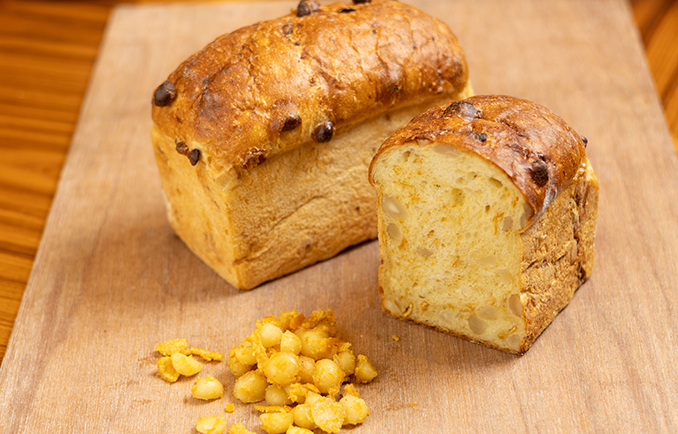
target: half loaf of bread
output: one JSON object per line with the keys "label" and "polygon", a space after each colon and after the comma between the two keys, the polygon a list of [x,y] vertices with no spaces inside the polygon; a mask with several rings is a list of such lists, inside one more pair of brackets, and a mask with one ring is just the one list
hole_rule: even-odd
{"label": "half loaf of bread", "polygon": [[379,278],[383,309],[390,315],[430,326],[476,342],[513,353],[523,353],[569,302],[577,288],[591,275],[593,264],[593,246],[597,215],[598,183],[585,152],[586,141],[555,114],[539,104],[506,96],[478,96],[424,112],[386,141],[375,156],[370,168],[370,180],[377,189],[381,264]]}
{"label": "half loaf of bread", "polygon": [[246,289],[330,257],[353,244],[376,237],[375,193],[367,181],[367,168],[378,147],[390,135],[426,108],[471,95],[465,58],[451,30],[441,22],[406,4],[385,0],[359,1],[319,6],[316,2],[303,0],[295,11],[284,17],[252,25],[222,36],[179,66],[154,93],[152,139],[172,227],[191,250],[236,288]]}

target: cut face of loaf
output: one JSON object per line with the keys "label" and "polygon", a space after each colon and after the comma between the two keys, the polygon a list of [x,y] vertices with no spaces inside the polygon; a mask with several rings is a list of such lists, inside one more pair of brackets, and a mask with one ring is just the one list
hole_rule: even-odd
{"label": "cut face of loaf", "polygon": [[[520,157],[510,164],[504,159],[498,164],[499,157],[489,158],[481,153],[501,155],[506,143],[518,144],[505,130],[516,127],[516,121],[502,117],[505,124],[497,129],[490,122],[473,125],[479,114],[486,122],[496,116],[497,102],[476,97],[468,100],[475,111],[471,119],[442,121],[458,133],[437,134],[445,130],[423,114],[385,143],[372,164],[370,175],[378,193],[379,236],[381,257],[380,286],[383,308],[390,315],[420,323],[496,348],[515,353],[523,353],[572,297],[574,292],[591,273],[593,260],[593,241],[597,210],[597,181],[584,153],[574,170],[566,169],[567,182],[550,179],[551,165],[543,173],[539,163],[527,165],[527,183],[545,182],[541,208],[533,207],[539,196],[531,200],[520,187]],[[555,164],[556,154],[543,148],[535,150],[548,162]],[[443,110],[432,109],[428,117],[442,116]],[[501,165],[516,168],[512,178]],[[523,104],[522,110],[533,108]],[[490,148],[478,152],[477,147]]]}
{"label": "cut face of loaf", "polygon": [[404,3],[381,0],[323,5],[303,0],[295,13],[240,29],[219,38],[179,66],[154,93],[152,140],[172,227],[189,248],[231,284],[240,289],[248,289],[334,255],[349,246],[376,237],[375,193],[367,181],[367,167],[380,144],[423,109],[472,95],[464,54],[447,25]]}

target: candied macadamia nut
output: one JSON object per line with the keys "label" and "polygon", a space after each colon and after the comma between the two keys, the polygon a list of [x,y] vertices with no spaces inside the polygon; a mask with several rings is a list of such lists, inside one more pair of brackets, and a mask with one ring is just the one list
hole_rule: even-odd
{"label": "candied macadamia nut", "polygon": [[222,384],[217,379],[210,375],[206,377],[197,379],[195,384],[191,390],[193,397],[204,400],[211,400],[220,398],[223,396],[224,388]]}
{"label": "candied macadamia nut", "polygon": [[[364,355],[355,356],[349,343],[337,337],[336,319],[332,311],[316,310],[307,318],[295,311],[284,312],[277,317],[270,316],[258,321],[255,331],[229,352],[228,359],[229,369],[236,378],[233,394],[245,404],[265,400],[267,405],[255,405],[255,409],[263,413],[260,417],[263,430],[268,433],[311,434],[318,429],[328,433],[337,433],[345,424],[352,425],[362,423],[369,413],[369,409],[352,384],[345,384],[342,400],[337,400],[343,384],[348,380],[364,383],[372,381],[377,375],[376,369]],[[241,434],[240,430],[232,433],[229,429],[229,434]]]}
{"label": "candied macadamia nut", "polygon": [[329,433],[335,433],[339,431],[343,424],[345,417],[345,413],[342,405],[332,399],[322,397],[311,405],[311,413],[314,421],[318,426],[322,430]]}
{"label": "candied macadamia nut", "polygon": [[313,375],[314,383],[321,393],[325,394],[336,395],[346,375],[342,369],[334,360],[328,359],[322,359],[316,362],[315,370]]}
{"label": "candied macadamia nut", "polygon": [[190,347],[190,353],[199,356],[204,360],[208,362],[214,360],[223,360],[224,356],[222,353],[215,352],[195,347]]}
{"label": "candied macadamia nut", "polygon": [[342,405],[345,413],[345,417],[344,424],[357,424],[362,423],[369,414],[369,409],[364,400],[358,397],[350,395],[346,395],[340,399],[339,403]]}
{"label": "candied macadamia nut", "polygon": [[294,421],[294,417],[291,413],[283,412],[277,412],[275,413],[269,413],[261,414],[260,417],[262,424],[262,429],[270,434],[278,434],[285,433],[288,429],[292,425]]}
{"label": "candied macadamia nut", "polygon": [[311,430],[318,428],[314,421],[311,414],[311,406],[308,404],[298,404],[292,411],[294,418],[294,422],[297,426]]}
{"label": "candied macadamia nut", "polygon": [[191,356],[186,356],[180,353],[174,353],[171,357],[172,364],[175,370],[180,374],[186,376],[192,376],[198,373],[203,367],[203,365]]}
{"label": "candied macadamia nut", "polygon": [[267,323],[262,326],[260,332],[260,336],[261,342],[264,347],[271,347],[279,343],[283,334],[280,328],[275,325],[271,323]]}
{"label": "candied macadamia nut", "polygon": [[339,365],[346,375],[353,375],[355,370],[356,364],[356,358],[352,351],[348,350],[337,353],[332,359]]}
{"label": "candied macadamia nut", "polygon": [[271,384],[266,388],[265,395],[265,400],[268,405],[279,406],[285,405],[292,404],[292,401],[289,397],[287,392],[280,386],[276,384]]}
{"label": "candied macadamia nut", "polygon": [[265,392],[268,385],[265,377],[254,371],[250,371],[237,378],[234,387],[233,395],[244,403],[252,403],[261,401],[265,399]]}
{"label": "candied macadamia nut", "polygon": [[196,430],[203,434],[222,434],[226,427],[226,421],[224,416],[218,415],[219,416],[208,415],[199,418],[196,424]]}
{"label": "candied macadamia nut", "polygon": [[298,358],[294,353],[284,352],[279,352],[272,355],[266,365],[265,364],[264,372],[267,378],[271,383],[285,386],[295,382],[301,367]]}
{"label": "candied macadamia nut", "polygon": [[158,370],[160,377],[169,382],[176,382],[180,375],[175,369],[172,363],[171,357],[163,357],[157,361]]}
{"label": "candied macadamia nut", "polygon": [[231,426],[227,434],[256,434],[246,429],[243,424],[239,423],[236,423]]}
{"label": "candied macadamia nut", "polygon": [[367,383],[372,381],[377,375],[376,369],[365,355],[358,355],[358,361],[355,370],[355,376],[357,381],[363,383]]}
{"label": "candied macadamia nut", "polygon": [[315,434],[311,430],[299,427],[293,426],[292,426],[287,430],[286,434]]}
{"label": "candied macadamia nut", "polygon": [[175,339],[173,340],[167,341],[157,345],[154,349],[164,356],[171,356],[172,354],[179,353],[183,354],[187,356],[191,354],[188,345],[188,339]]}
{"label": "candied macadamia nut", "polygon": [[290,352],[298,355],[300,353],[302,346],[301,339],[291,331],[287,330],[282,336],[280,344],[280,350],[286,352]]}

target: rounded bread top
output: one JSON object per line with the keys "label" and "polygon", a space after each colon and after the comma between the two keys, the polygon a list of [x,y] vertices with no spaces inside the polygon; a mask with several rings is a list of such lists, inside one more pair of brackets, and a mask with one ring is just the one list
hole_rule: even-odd
{"label": "rounded bread top", "polygon": [[155,92],[153,98],[153,119],[158,128],[179,143],[187,143],[199,149],[216,170],[237,166],[247,169],[261,163],[268,157],[297,147],[309,141],[324,142],[331,140],[337,130],[391,109],[417,104],[436,97],[461,91],[467,85],[468,75],[466,61],[454,35],[445,24],[406,4],[388,0],[357,1],[320,6],[314,1],[302,0],[298,8],[287,16],[242,28],[219,38],[181,64]]}
{"label": "rounded bread top", "polygon": [[374,186],[373,173],[374,167],[380,156],[392,148],[403,145],[438,143],[448,145],[474,153],[502,169],[524,195],[536,216],[543,212],[561,190],[568,186],[579,170],[587,164],[586,151],[586,138],[580,136],[557,115],[542,105],[529,101],[509,96],[490,95],[472,97],[444,106],[432,108],[420,114],[383,143],[372,161],[370,168],[370,181]]}

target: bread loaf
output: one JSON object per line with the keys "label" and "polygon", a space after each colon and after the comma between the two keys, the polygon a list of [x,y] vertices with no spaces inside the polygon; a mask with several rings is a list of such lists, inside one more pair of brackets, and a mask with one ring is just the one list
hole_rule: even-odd
{"label": "bread loaf", "polygon": [[523,353],[569,302],[577,288],[592,275],[593,246],[597,215],[598,183],[585,152],[586,141],[555,114],[538,104],[506,96],[478,96],[424,112],[398,131],[381,146],[370,166],[370,181],[377,188],[381,263],[379,281],[383,309],[390,315],[430,326],[476,342],[513,353]]}
{"label": "bread loaf", "polygon": [[288,16],[248,26],[223,36],[181,64],[154,93],[152,138],[172,227],[191,250],[236,288],[246,289],[334,255],[350,245],[376,237],[375,195],[367,180],[367,167],[378,147],[392,133],[426,108],[471,95],[465,58],[454,35],[443,23],[404,3],[380,0],[324,5],[305,0]]}

